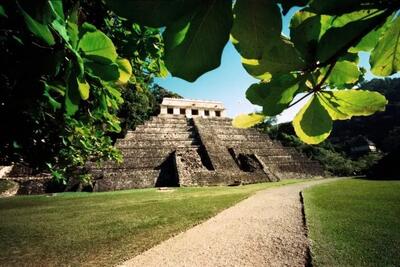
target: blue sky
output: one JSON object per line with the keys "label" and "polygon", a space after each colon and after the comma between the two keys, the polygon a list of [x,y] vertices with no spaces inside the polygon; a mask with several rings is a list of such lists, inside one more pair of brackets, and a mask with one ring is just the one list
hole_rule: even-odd
{"label": "blue sky", "polygon": [[[213,100],[222,101],[227,109],[227,116],[232,117],[242,113],[250,113],[258,110],[258,107],[251,104],[245,97],[245,93],[248,87],[253,83],[259,82],[258,80],[249,75],[242,66],[240,56],[232,44],[229,41],[224,49],[220,67],[212,71],[206,73],[199,77],[195,82],[191,83],[181,79],[169,76],[163,79],[157,77],[156,83],[165,88],[181,95],[186,98],[192,99]],[[278,122],[291,121],[297,112],[307,100],[304,100],[293,107],[283,112],[278,118]],[[289,24],[291,16],[299,9],[293,9],[283,18],[283,34],[289,36]],[[364,53],[360,53],[360,65],[369,70],[368,54]],[[369,71],[366,75],[366,79],[370,79],[374,77]]]}

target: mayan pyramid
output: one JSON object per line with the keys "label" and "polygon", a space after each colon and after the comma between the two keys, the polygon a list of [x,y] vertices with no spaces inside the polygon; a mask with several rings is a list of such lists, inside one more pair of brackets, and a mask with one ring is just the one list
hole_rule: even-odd
{"label": "mayan pyramid", "polygon": [[324,172],[319,164],[303,156],[291,148],[285,148],[280,143],[270,139],[267,135],[254,129],[237,129],[232,126],[232,120],[225,117],[225,108],[221,102],[182,99],[164,98],[161,107],[160,115],[152,118],[143,125],[138,126],[135,131],[129,131],[125,138],[117,140],[116,147],[122,151],[124,158],[124,163],[106,162],[100,166],[92,166],[91,170],[96,178],[95,190],[100,191],[167,186],[233,185],[272,181],[277,181],[282,179],[321,176]]}

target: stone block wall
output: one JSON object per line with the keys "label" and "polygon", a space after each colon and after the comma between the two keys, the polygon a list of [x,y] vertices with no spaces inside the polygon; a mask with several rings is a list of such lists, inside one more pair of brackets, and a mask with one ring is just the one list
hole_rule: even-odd
{"label": "stone block wall", "polygon": [[[232,127],[231,119],[218,117],[212,118],[189,118],[178,116],[162,116],[154,117],[143,125],[137,127],[136,131],[129,131],[124,139],[117,140],[115,146],[122,151],[124,158],[124,163],[104,162],[99,165],[94,163],[87,163],[87,167],[95,179],[93,190],[98,191],[106,191],[139,188],[170,186],[191,186],[232,185],[278,181],[282,179],[310,177],[323,175],[323,170],[319,164],[308,159],[292,149],[283,147],[280,143],[271,140],[268,136],[253,129],[237,129]],[[19,193],[29,194],[50,192],[55,190],[51,183],[51,175],[37,175],[27,168],[20,167],[14,169],[3,178],[19,182]]]}
{"label": "stone block wall", "polygon": [[159,116],[153,118],[133,131],[128,132],[125,138],[117,141],[116,145],[122,152],[124,156],[124,162],[119,165],[112,162],[106,162],[100,166],[90,166],[97,179],[95,187],[95,191],[102,191],[161,186],[189,186],[230,185],[245,184],[270,181],[277,181],[288,178],[299,178],[323,175],[323,171],[318,164],[299,154],[293,149],[289,149],[272,140],[268,136],[253,129],[237,129],[232,127],[230,118],[187,118],[183,116]]}

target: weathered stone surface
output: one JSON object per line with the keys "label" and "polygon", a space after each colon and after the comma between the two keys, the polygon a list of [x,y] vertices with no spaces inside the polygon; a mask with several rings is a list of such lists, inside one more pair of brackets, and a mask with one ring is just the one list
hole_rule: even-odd
{"label": "weathered stone surface", "polygon": [[118,165],[113,162],[106,162],[99,166],[92,166],[92,170],[98,178],[94,187],[96,191],[101,191],[160,186],[194,186],[246,184],[269,181],[277,181],[288,178],[300,178],[314,176],[321,176],[323,172],[320,165],[299,154],[296,150],[284,147],[264,134],[259,132],[255,129],[236,129],[231,126],[231,119],[221,117],[205,118],[199,116],[191,118],[176,115],[154,117],[143,125],[139,126],[136,131],[129,131],[125,138],[116,142],[116,147],[120,149],[124,156],[124,162]]}
{"label": "weathered stone surface", "polygon": [[[135,131],[129,131],[124,139],[117,140],[115,146],[120,149],[124,158],[123,163],[105,162],[100,164],[92,163],[87,163],[87,167],[90,171],[94,179],[92,187],[94,191],[106,191],[136,188],[178,186],[237,185],[270,181],[271,182],[289,178],[299,178],[323,175],[323,170],[319,164],[305,157],[292,148],[285,148],[278,142],[272,140],[266,135],[254,129],[239,129],[233,128],[231,119],[223,117],[218,117],[216,112],[222,110],[218,103],[214,110],[211,106],[199,110],[199,115],[170,115],[162,114],[137,127]],[[22,166],[12,168],[5,178],[19,183],[18,193],[31,194],[50,192],[57,190],[52,183],[50,175],[36,174],[30,169]],[[215,102],[207,102],[208,105]],[[223,112],[218,115],[223,116]]]}

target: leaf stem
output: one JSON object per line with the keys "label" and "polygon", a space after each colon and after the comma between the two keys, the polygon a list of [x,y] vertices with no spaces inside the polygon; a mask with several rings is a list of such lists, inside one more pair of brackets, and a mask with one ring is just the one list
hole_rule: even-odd
{"label": "leaf stem", "polygon": [[295,105],[310,95],[317,92],[321,90],[323,85],[330,75],[333,69],[336,64],[336,61],[330,65],[326,73],[320,82],[310,91],[305,95],[299,99],[289,105],[288,108],[289,108]]}
{"label": "leaf stem", "polygon": [[[390,16],[395,10],[388,9],[382,13],[382,21],[372,26],[361,33],[349,42],[346,46],[339,50],[337,52],[324,62],[317,64],[313,65],[314,70],[318,68],[324,67],[330,65],[325,75],[319,83],[309,92],[299,99],[289,105],[288,108],[289,108],[295,105],[312,94],[317,92],[321,90],[323,85],[326,81],[331,73],[339,57],[346,52],[350,47],[354,45],[371,31],[375,28]],[[306,71],[310,73],[310,70]]]}

